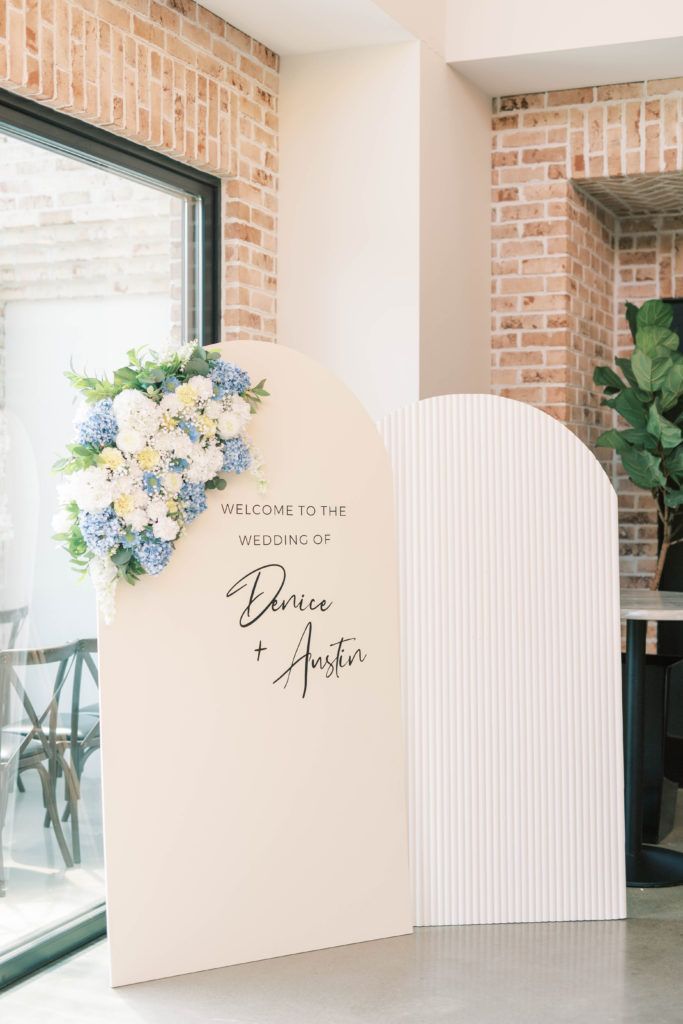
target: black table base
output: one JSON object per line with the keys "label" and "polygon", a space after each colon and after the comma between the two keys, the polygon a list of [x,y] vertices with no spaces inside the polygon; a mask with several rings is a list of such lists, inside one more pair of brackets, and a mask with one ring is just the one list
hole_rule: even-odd
{"label": "black table base", "polygon": [[625,829],[626,835],[626,878],[628,887],[659,887],[683,884],[683,853],[661,847],[643,845],[643,778],[645,657],[647,621],[628,618],[624,706]]}
{"label": "black table base", "polygon": [[683,853],[662,847],[642,845],[638,852],[627,856],[626,861],[627,885],[631,887],[645,888],[683,885]]}

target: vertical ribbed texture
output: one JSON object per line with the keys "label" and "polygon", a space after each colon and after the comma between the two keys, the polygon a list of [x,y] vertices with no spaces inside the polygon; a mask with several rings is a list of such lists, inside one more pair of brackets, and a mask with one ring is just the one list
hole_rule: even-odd
{"label": "vertical ribbed texture", "polygon": [[429,399],[392,414],[379,424],[394,463],[401,577],[402,669],[409,780],[410,839],[417,925],[617,918],[625,916],[625,901],[617,513],[615,492],[591,452],[559,423],[533,407],[493,396],[465,395]]}

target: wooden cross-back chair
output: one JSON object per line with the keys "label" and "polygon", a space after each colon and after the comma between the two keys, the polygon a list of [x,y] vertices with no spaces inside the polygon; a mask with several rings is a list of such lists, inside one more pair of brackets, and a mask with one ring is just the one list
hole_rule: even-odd
{"label": "wooden cross-back chair", "polygon": [[[0,756],[0,891],[4,890],[4,871],[2,857],[2,829],[13,777],[33,768],[40,778],[46,814],[46,824],[52,825],[66,867],[73,867],[74,860],[65,837],[56,801],[56,785],[58,777],[64,775],[67,800],[72,815],[72,831],[75,823],[76,837],[78,828],[77,802],[79,795],[79,778],[66,756],[70,739],[59,726],[59,705],[66,682],[82,656],[81,645],[77,642],[49,648],[20,650],[6,650],[0,653],[0,738],[2,745]],[[40,666],[53,666],[55,674],[51,692],[41,711],[37,710],[19,673],[28,672]],[[15,726],[10,720],[14,693],[20,698],[27,721]]]}

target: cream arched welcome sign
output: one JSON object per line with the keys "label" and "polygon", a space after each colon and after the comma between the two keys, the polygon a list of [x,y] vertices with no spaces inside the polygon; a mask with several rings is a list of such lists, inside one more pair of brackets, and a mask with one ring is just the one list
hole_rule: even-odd
{"label": "cream arched welcome sign", "polygon": [[100,626],[104,802],[108,925],[114,985],[404,933],[411,929],[400,696],[397,572],[390,463],[378,430],[355,397],[323,367],[289,348],[256,342],[223,344],[221,354],[247,370],[255,383],[265,377],[270,395],[249,430],[266,463],[267,494],[259,494],[249,474],[231,478],[225,491],[209,491],[209,509],[188,529],[164,574],[119,590],[115,623]]}
{"label": "cream arched welcome sign", "polygon": [[594,456],[568,429],[531,406],[488,395],[461,395],[429,399],[391,414],[380,425],[394,465],[399,536],[403,693],[407,735],[411,857],[417,925],[617,918],[625,916],[617,517],[615,492]]}

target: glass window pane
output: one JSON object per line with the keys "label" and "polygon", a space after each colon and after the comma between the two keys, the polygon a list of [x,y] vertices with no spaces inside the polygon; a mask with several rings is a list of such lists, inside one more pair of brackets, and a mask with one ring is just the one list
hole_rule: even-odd
{"label": "glass window pane", "polygon": [[[196,336],[200,289],[197,282],[196,223],[200,215],[199,202],[6,134],[0,134],[0,648],[61,649],[46,664],[5,663],[0,681],[0,847],[4,856],[0,864],[0,954],[103,901],[103,862],[98,749],[98,688],[92,670],[98,657],[87,649],[62,647],[96,636],[95,604],[90,584],[79,582],[51,537],[57,482],[50,468],[72,436],[76,400],[63,372],[70,366],[100,374],[125,362],[127,349],[148,345],[154,347]],[[59,713],[55,729],[40,717],[53,701]],[[76,816],[80,834],[80,862],[67,867],[68,859],[79,860],[71,822]],[[82,683],[78,701],[73,700],[80,659]],[[56,759],[47,757],[45,738],[58,752]],[[80,777],[79,799],[69,782]]]}

